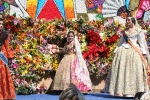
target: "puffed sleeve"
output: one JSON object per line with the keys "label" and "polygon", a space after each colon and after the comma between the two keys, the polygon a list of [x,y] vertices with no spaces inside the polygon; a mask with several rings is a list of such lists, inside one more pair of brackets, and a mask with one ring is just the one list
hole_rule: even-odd
{"label": "puffed sleeve", "polygon": [[123,33],[121,33],[121,37],[117,46],[114,51],[115,54],[118,48],[119,47],[123,44],[125,40],[124,41]]}
{"label": "puffed sleeve", "polygon": [[146,52],[146,48],[144,44],[146,44],[145,41],[146,43],[144,32],[145,34],[145,31],[141,31],[137,36],[138,40],[139,43],[141,48],[142,54],[148,54]]}
{"label": "puffed sleeve", "polygon": [[9,58],[13,58],[14,57],[14,53],[10,48],[9,41],[8,36],[4,43],[5,48],[7,52],[7,57]]}

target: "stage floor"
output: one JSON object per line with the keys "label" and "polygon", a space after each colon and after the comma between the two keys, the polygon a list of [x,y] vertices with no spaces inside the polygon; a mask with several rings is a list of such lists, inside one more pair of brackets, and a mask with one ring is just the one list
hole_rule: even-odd
{"label": "stage floor", "polygon": [[[58,95],[46,94],[33,94],[31,95],[17,95],[17,96],[16,100],[59,100],[59,95],[57,94]],[[127,98],[123,97],[125,98],[110,96],[109,94],[103,93],[89,93],[85,95],[84,95],[86,99],[87,100],[135,100],[132,98]]]}

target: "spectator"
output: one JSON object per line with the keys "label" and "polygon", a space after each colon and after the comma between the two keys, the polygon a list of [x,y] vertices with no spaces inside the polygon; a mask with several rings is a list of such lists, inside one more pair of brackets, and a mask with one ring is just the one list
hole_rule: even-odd
{"label": "spectator", "polygon": [[70,83],[69,87],[61,92],[60,97],[59,95],[59,100],[85,100],[84,95],[79,91],[81,90],[77,89],[77,87],[72,83]]}

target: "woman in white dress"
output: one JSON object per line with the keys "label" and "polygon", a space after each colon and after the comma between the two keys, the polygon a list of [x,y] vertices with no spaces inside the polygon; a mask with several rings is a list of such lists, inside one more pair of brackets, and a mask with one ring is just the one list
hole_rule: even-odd
{"label": "woman in white dress", "polygon": [[129,44],[128,43],[125,39],[123,35],[123,34],[127,34],[126,35],[134,45],[135,46],[140,50],[144,57],[145,58],[147,59],[149,65],[150,63],[150,57],[147,45],[144,34],[145,32],[146,31],[141,29],[141,28],[134,17],[130,14],[129,13],[126,19],[126,29],[122,31],[122,35],[117,47],[116,46],[114,57],[111,68],[106,80],[106,84],[104,90],[104,92],[110,93],[112,95],[122,96],[133,97],[138,92],[145,92],[149,90],[147,83],[146,85],[147,76],[146,72],[145,67],[140,56],[136,50]]}

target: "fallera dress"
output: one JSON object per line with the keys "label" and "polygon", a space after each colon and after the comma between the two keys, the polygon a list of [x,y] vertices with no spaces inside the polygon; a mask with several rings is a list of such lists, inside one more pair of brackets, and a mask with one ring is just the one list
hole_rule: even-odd
{"label": "fallera dress", "polygon": [[[11,100],[16,98],[16,95],[14,85],[12,79],[12,77],[10,73],[9,67],[5,65],[3,61],[0,59],[0,100]],[[9,47],[9,42],[8,37],[7,37],[2,45],[1,50],[1,51],[5,56],[7,59],[10,58],[14,57],[13,56],[13,53],[11,51]],[[1,38],[0,38],[1,40],[3,39]]]}
{"label": "fallera dress", "polygon": [[[106,84],[104,90],[104,92],[111,93],[109,94],[120,96],[129,96],[134,97],[134,95],[138,92],[145,92],[149,90],[148,87],[148,85],[146,83],[146,71],[142,61],[139,54],[135,51],[135,49],[130,46],[124,39],[123,34],[117,47],[115,50],[115,53],[114,58],[112,62],[112,65],[106,80]],[[144,33],[141,28],[137,28],[134,32],[128,35],[128,37],[137,48],[139,48],[143,54],[146,54],[145,49],[142,38],[141,38]]]}
{"label": "fallera dress", "polygon": [[[69,84],[72,83],[76,85],[79,90],[84,91],[92,90],[92,85],[89,74],[87,67],[83,68],[84,70],[81,71],[80,75],[76,74],[76,69],[78,66],[78,61],[76,55],[75,49],[75,45],[73,45],[65,44],[64,50],[65,52],[65,54],[63,58],[59,64],[59,66],[56,72],[56,75],[55,76],[53,85],[52,90],[63,90],[67,88],[68,88]],[[83,63],[85,63],[84,61]],[[81,80],[78,80],[79,79]]]}

